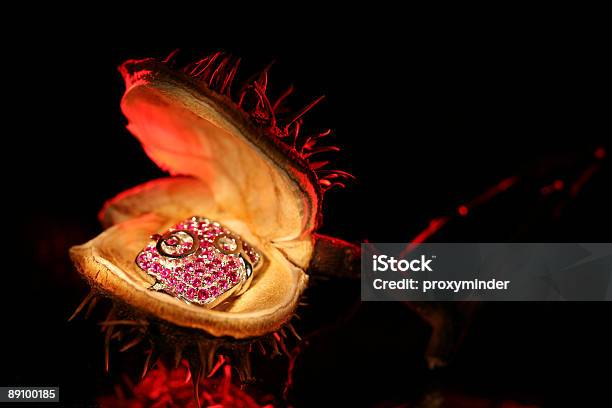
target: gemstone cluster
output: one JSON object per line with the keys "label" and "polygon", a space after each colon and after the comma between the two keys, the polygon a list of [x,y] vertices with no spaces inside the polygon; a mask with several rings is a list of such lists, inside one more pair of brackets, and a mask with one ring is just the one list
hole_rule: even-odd
{"label": "gemstone cluster", "polygon": [[192,217],[173,226],[163,235],[154,235],[150,244],[137,255],[136,262],[138,267],[156,279],[155,289],[162,290],[189,303],[206,305],[248,278],[249,269],[260,261],[260,254],[232,232],[218,223],[202,217]]}

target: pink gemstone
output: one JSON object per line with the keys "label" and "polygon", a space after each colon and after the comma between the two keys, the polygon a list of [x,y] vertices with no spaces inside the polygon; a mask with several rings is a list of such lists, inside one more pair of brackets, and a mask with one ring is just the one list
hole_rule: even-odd
{"label": "pink gemstone", "polygon": [[234,284],[237,283],[240,277],[239,273],[236,271],[232,271],[228,274],[227,278]]}
{"label": "pink gemstone", "polygon": [[209,290],[205,288],[203,288],[198,291],[198,296],[199,300],[203,301],[208,299],[210,295]]}
{"label": "pink gemstone", "polygon": [[158,263],[154,263],[150,265],[149,270],[151,272],[155,274],[159,274],[161,272],[162,268],[162,266]]}
{"label": "pink gemstone", "polygon": [[194,299],[196,295],[196,291],[195,289],[190,287],[191,288],[188,288],[186,292],[186,296],[189,300],[193,300]]}
{"label": "pink gemstone", "polygon": [[207,286],[212,284],[214,280],[213,277],[214,276],[208,275],[203,278],[203,281],[206,286],[207,284]]}
{"label": "pink gemstone", "polygon": [[167,268],[163,268],[160,273],[161,278],[166,279],[170,276],[170,270]]}
{"label": "pink gemstone", "polygon": [[186,271],[182,274],[182,278],[185,282],[189,282],[191,280],[192,274],[190,272]]}
{"label": "pink gemstone", "polygon": [[144,254],[140,254],[142,255],[139,255],[137,262],[139,266],[143,269],[147,269],[149,266],[148,257]]}
{"label": "pink gemstone", "polygon": [[210,291],[210,295],[215,297],[219,295],[220,293],[220,288],[216,286],[211,286],[209,290]]}
{"label": "pink gemstone", "polygon": [[179,282],[176,286],[176,292],[178,293],[182,293],[185,289],[186,286],[185,285],[183,282]]}
{"label": "pink gemstone", "polygon": [[190,283],[194,286],[197,287],[201,286],[201,280],[195,277],[193,277]]}
{"label": "pink gemstone", "polygon": [[172,246],[176,246],[179,242],[179,240],[175,237],[169,237],[165,242],[167,245]]}
{"label": "pink gemstone", "polygon": [[168,279],[168,284],[173,287],[175,287],[177,284],[177,280],[175,275],[173,273]]}
{"label": "pink gemstone", "polygon": [[223,279],[216,283],[218,284],[220,288],[224,290],[228,288],[229,284],[229,282],[227,280]]}

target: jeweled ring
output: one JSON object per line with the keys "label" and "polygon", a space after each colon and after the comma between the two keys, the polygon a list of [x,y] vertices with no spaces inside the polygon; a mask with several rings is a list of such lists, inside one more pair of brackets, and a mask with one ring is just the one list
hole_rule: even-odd
{"label": "jeweled ring", "polygon": [[231,296],[236,296],[245,292],[251,283],[254,272],[261,263],[261,256],[254,248],[244,241],[239,236],[220,224],[203,217],[195,216],[177,224],[164,233],[151,236],[151,242],[135,257],[138,267],[157,280],[151,289],[165,292],[188,303],[201,305],[208,308],[212,308]]}

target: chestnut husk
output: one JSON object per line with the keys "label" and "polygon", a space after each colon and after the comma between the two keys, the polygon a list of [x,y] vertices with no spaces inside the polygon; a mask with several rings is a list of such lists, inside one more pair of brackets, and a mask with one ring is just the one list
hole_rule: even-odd
{"label": "chestnut husk", "polygon": [[[318,137],[328,133],[306,137],[302,145],[296,145],[304,114],[312,105],[281,122],[276,119],[275,110],[281,102],[271,103],[266,95],[267,69],[242,87],[236,98],[229,94],[238,64],[232,57],[218,53],[181,68],[173,67],[171,59],[127,61],[119,68],[127,88],[120,105],[128,121],[128,128],[141,143],[147,155],[170,176],[134,187],[109,200],[98,215],[105,231],[88,242],[70,249],[71,260],[93,289],[72,317],[101,298],[111,299],[113,307],[104,323],[107,367],[110,340],[117,330],[127,329],[135,334],[125,349],[146,339],[150,349],[143,375],[158,355],[172,351],[175,362],[187,357],[194,374],[194,386],[210,369],[217,353],[231,354],[243,382],[251,378],[248,354],[255,344],[279,353],[289,332],[299,337],[290,323],[309,280],[308,270],[324,275],[358,275],[359,248],[348,243],[316,234],[321,218],[323,192],[351,176],[341,171],[324,169],[327,162],[314,162],[316,153],[335,149],[317,146]],[[167,294],[149,290],[154,281],[136,266],[134,259],[153,234],[162,232],[177,221],[194,215],[205,216],[226,225],[263,253],[265,261],[246,293],[229,299],[211,310],[185,303]]]}

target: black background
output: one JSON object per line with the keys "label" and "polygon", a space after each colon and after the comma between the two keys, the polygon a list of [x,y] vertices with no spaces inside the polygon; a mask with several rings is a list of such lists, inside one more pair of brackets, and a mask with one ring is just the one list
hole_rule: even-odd
{"label": "black background", "polygon": [[[19,248],[4,272],[1,384],[6,385],[60,385],[62,401],[80,406],[91,402],[102,393],[111,393],[119,372],[141,362],[141,356],[110,359],[114,375],[103,375],[102,337],[93,322],[65,322],[87,290],[67,259],[67,248],[94,237],[100,230],[95,216],[106,199],[132,186],[162,175],[127,131],[118,105],[124,88],[116,68],[124,59],[165,55],[179,46],[186,61],[220,48],[242,57],[245,77],[275,60],[271,75],[273,94],[293,83],[298,91],[290,103],[297,109],[323,93],[328,98],[308,116],[307,128],[314,131],[331,127],[335,134],[329,140],[343,149],[333,163],[357,176],[355,183],[326,195],[322,232],[353,241],[409,241],[439,215],[453,215],[452,221],[432,239],[439,241],[528,241],[609,242],[611,222],[609,157],[575,198],[565,190],[543,198],[539,189],[560,177],[568,187],[595,159],[592,153],[609,142],[609,66],[596,32],[535,30],[527,33],[521,27],[443,32],[434,27],[420,31],[383,32],[362,25],[331,34],[325,21],[314,21],[306,27],[281,26],[267,30],[211,30],[186,34],[172,27],[135,29],[126,21],[114,24],[113,34],[75,31],[65,34],[49,31],[19,45],[19,55],[11,57],[12,84],[17,86],[16,113],[5,119],[15,126],[6,136],[19,143],[6,146],[5,198],[11,202],[9,239]],[[336,401],[354,405],[401,404],[435,388],[494,400],[509,399],[552,406],[571,405],[599,396],[604,390],[610,358],[610,305],[602,303],[488,304],[483,307],[450,368],[428,373],[421,358],[429,330],[408,310],[399,304],[359,304],[357,284],[326,282],[311,288],[300,329],[305,335],[323,327],[297,364],[292,402],[303,407]],[[463,217],[455,217],[456,209],[507,176],[521,175],[520,184]],[[265,369],[257,392],[277,394],[284,377],[282,360]]]}

